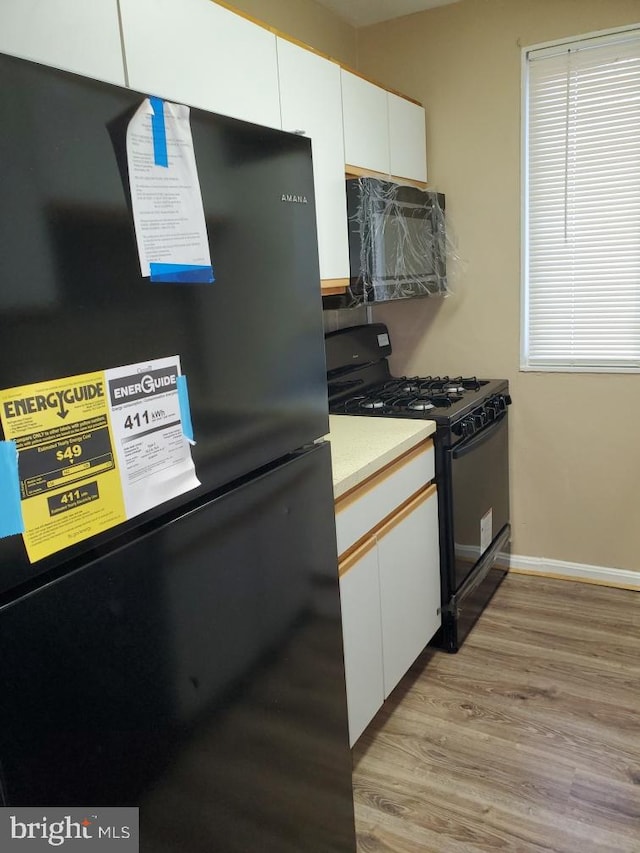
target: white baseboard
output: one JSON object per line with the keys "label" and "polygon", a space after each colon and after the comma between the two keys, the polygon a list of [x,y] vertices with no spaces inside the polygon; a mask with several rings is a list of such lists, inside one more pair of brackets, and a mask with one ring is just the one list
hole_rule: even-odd
{"label": "white baseboard", "polygon": [[[497,564],[515,574],[536,575],[553,578],[578,581],[640,591],[640,571],[636,572],[629,570],[597,566],[557,560],[549,558],[500,553],[497,558]],[[455,553],[457,558],[473,563],[480,558],[480,550],[478,546],[456,545]]]}
{"label": "white baseboard", "polygon": [[[508,558],[508,567],[510,572],[584,582],[614,587],[640,591],[640,573],[629,570],[589,565],[546,558],[511,554]],[[507,555],[502,555],[503,559],[498,561],[504,566],[507,562]]]}

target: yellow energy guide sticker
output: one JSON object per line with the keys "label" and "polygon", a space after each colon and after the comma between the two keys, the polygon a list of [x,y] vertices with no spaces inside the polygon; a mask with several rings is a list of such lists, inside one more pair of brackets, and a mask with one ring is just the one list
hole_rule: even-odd
{"label": "yellow energy guide sticker", "polygon": [[0,416],[6,439],[16,441],[25,547],[31,563],[104,531],[198,485],[189,445],[182,431],[180,405],[177,384],[180,373],[179,357],[174,357],[0,391]]}
{"label": "yellow energy guide sticker", "polygon": [[0,392],[0,410],[6,439],[17,441],[22,511],[25,528],[24,539],[29,559],[33,562],[126,520],[123,496],[110,431],[104,372],[19,387]]}

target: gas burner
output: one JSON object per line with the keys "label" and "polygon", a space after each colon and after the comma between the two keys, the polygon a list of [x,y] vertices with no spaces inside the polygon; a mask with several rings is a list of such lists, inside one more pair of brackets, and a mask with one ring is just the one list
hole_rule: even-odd
{"label": "gas burner", "polygon": [[398,390],[406,394],[424,394],[425,390],[428,390],[428,385],[422,377],[403,377],[398,382]]}
{"label": "gas burner", "polygon": [[412,394],[419,393],[420,388],[417,380],[410,380],[403,377],[399,379],[392,379],[382,384],[377,390],[382,395],[390,397],[400,394]]}
{"label": "gas burner", "polygon": [[460,398],[453,395],[440,394],[436,395],[432,394],[429,398],[432,403],[434,407],[442,408],[451,407],[455,401],[456,403]]}
{"label": "gas burner", "polygon": [[430,390],[431,382],[431,377],[405,377],[407,376],[394,380],[397,391],[404,394],[423,394]]}
{"label": "gas burner", "polygon": [[[449,395],[461,395],[468,391],[478,391],[483,383],[480,382],[474,377],[467,378],[460,376],[453,378],[445,376],[443,377],[427,377],[421,381],[423,387],[432,392]],[[460,396],[456,397],[460,400]]]}
{"label": "gas burner", "polygon": [[446,376],[444,377],[438,377],[428,380],[428,388],[431,393],[440,395],[459,394],[464,393],[465,389],[460,380],[457,379],[453,380]]}
{"label": "gas burner", "polygon": [[458,393],[462,394],[466,391],[476,391],[480,390],[482,384],[487,384],[484,382],[480,382],[475,376],[471,377],[464,377],[460,376],[452,379],[447,379],[447,383],[444,390],[448,393]]}
{"label": "gas burner", "polygon": [[435,408],[435,404],[429,400],[421,399],[416,399],[408,404],[407,408],[417,411],[426,411]]}
{"label": "gas burner", "polygon": [[372,410],[383,408],[385,405],[384,401],[380,399],[364,399],[360,404],[361,408]]}

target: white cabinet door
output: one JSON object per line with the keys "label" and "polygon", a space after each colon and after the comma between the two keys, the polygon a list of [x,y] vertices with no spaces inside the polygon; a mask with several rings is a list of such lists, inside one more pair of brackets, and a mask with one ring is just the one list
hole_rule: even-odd
{"label": "white cabinet door", "polygon": [[435,486],[431,486],[389,522],[378,534],[378,549],[383,647],[384,696],[387,697],[438,629],[441,621],[438,611],[440,603],[439,537],[438,528],[437,493]]}
{"label": "white cabinet door", "polygon": [[350,745],[354,744],[382,705],[384,697],[383,684],[382,640],[380,616],[380,596],[377,549],[373,538],[365,543],[355,554],[340,565],[340,586]]}
{"label": "white cabinet door", "polygon": [[208,0],[120,0],[129,85],[139,91],[271,127],[281,128],[277,69],[276,36],[258,25]]}
{"label": "white cabinet door", "polygon": [[343,69],[342,74],[342,89],[344,136],[346,164],[357,167],[386,174],[390,174],[387,91]]}
{"label": "white cabinet door", "polygon": [[277,41],[282,128],[286,131],[301,131],[312,140],[312,148],[320,266],[320,275],[323,280],[347,279],[349,275],[349,260],[345,184],[340,68],[337,64],[280,38]]}
{"label": "white cabinet door", "polygon": [[425,113],[424,108],[392,93],[387,92],[388,101],[390,160],[390,171],[393,176],[419,181],[426,182],[427,176]]}
{"label": "white cabinet door", "polygon": [[105,81],[124,85],[125,79],[116,0],[15,0],[0,0],[0,51]]}

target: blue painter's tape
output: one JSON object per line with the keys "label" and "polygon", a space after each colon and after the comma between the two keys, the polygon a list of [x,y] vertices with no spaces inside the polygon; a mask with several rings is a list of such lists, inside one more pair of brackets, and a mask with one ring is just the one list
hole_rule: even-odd
{"label": "blue painter's tape", "polygon": [[177,283],[213,283],[215,280],[212,266],[208,265],[191,265],[177,264],[153,263],[150,263],[150,280],[154,282]]}
{"label": "blue painter's tape", "polygon": [[20,484],[18,469],[18,453],[15,441],[0,441],[0,538],[23,533],[24,525],[21,509]]}
{"label": "blue painter's tape", "polygon": [[181,374],[177,379],[178,394],[183,434],[191,443],[195,443],[193,432],[187,383],[187,377]]}
{"label": "blue painter's tape", "polygon": [[154,153],[154,163],[158,166],[168,167],[168,159],[163,99],[156,97],[150,97],[149,99],[153,112],[151,119],[153,141]]}

